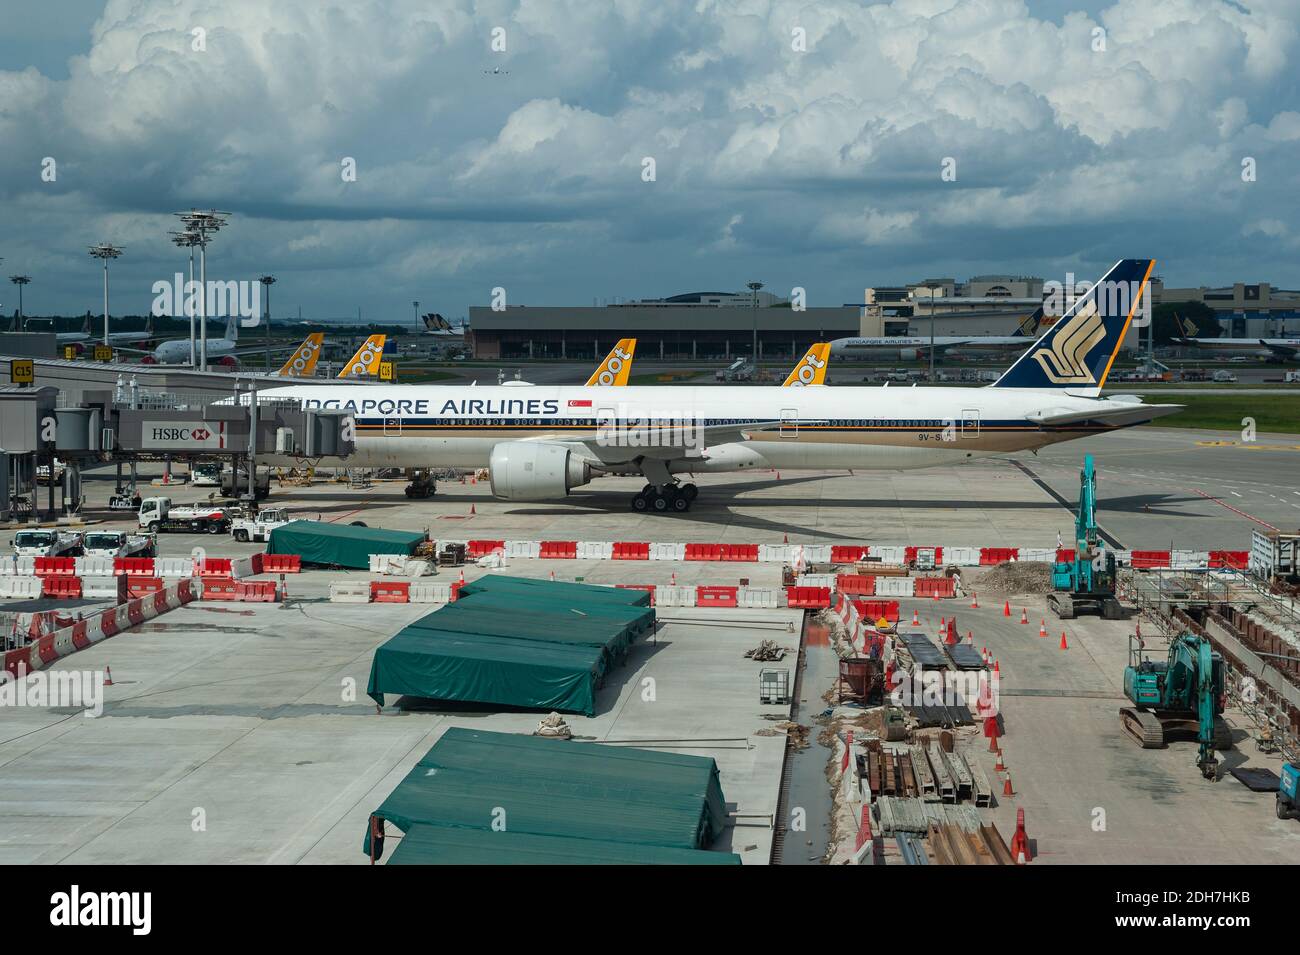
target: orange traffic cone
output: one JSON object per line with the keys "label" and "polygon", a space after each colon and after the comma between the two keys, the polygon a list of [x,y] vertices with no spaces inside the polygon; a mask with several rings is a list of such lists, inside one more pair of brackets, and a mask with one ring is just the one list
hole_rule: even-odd
{"label": "orange traffic cone", "polygon": [[555,575],[554,570],[550,571],[550,581],[553,582],[555,581]]}
{"label": "orange traffic cone", "polygon": [[1010,776],[1008,772],[1004,781],[1003,794],[1005,796],[1013,796],[1014,792]]}
{"label": "orange traffic cone", "polygon": [[1022,607],[1022,616],[1020,622],[1022,624],[1028,624],[1029,622],[1027,615],[1027,609]]}
{"label": "orange traffic cone", "polygon": [[920,626],[918,612],[915,608],[913,617],[912,626]]}
{"label": "orange traffic cone", "polygon": [[1004,603],[1004,609],[1003,614],[1006,618],[1012,616],[1009,600]]}
{"label": "orange traffic cone", "polygon": [[1047,637],[1048,635],[1045,625],[1045,619],[1040,619],[1040,626],[1039,637]]}
{"label": "orange traffic cone", "polygon": [[939,627],[940,635],[946,635],[947,629],[947,622],[945,617],[941,617],[941,621]]}
{"label": "orange traffic cone", "polygon": [[978,609],[979,607],[977,596],[978,593],[972,592],[972,600],[970,606],[973,609]]}
{"label": "orange traffic cone", "polygon": [[1068,645],[1065,631],[1063,629],[1062,633],[1059,647],[1062,651],[1068,649]]}
{"label": "orange traffic cone", "polygon": [[997,753],[997,757],[995,765],[995,772],[1001,773],[1006,769],[1003,758],[1003,755],[999,747]]}
{"label": "orange traffic cone", "polygon": [[1025,814],[1024,809],[1020,807],[1017,811],[1017,824],[1010,848],[1010,852],[1017,865],[1023,865],[1032,860],[1033,856],[1025,828]]}
{"label": "orange traffic cone", "polygon": [[105,668],[105,677],[103,685],[106,686],[112,686],[113,682],[111,672],[111,667],[107,666]]}
{"label": "orange traffic cone", "polygon": [[993,673],[1000,675],[999,662],[995,659],[993,662]]}
{"label": "orange traffic cone", "polygon": [[786,534],[783,534],[783,541],[784,545],[789,543],[788,538],[788,533],[784,533]]}
{"label": "orange traffic cone", "polygon": [[966,642],[968,646],[973,646],[973,631],[968,630],[967,638]]}
{"label": "orange traffic cone", "polygon": [[470,515],[475,515],[476,513],[476,509],[474,504],[471,504],[470,513]]}

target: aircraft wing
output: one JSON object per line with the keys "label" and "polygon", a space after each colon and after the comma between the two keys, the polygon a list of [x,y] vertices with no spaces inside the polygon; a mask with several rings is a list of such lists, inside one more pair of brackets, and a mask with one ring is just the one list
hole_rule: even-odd
{"label": "aircraft wing", "polygon": [[1046,409],[1026,415],[1027,420],[1045,427],[1056,427],[1088,421],[1099,421],[1116,426],[1144,422],[1181,411],[1184,406],[1173,404],[1152,405],[1139,402],[1112,402],[1087,410],[1063,409]]}
{"label": "aircraft wing", "polygon": [[779,420],[762,421],[756,420],[697,427],[689,423],[669,427],[653,425],[620,429],[612,439],[599,434],[579,437],[559,434],[526,439],[563,445],[603,464],[618,464],[645,457],[669,460],[707,457],[707,446],[747,441],[751,432],[777,429],[784,423]]}
{"label": "aircraft wing", "polygon": [[1288,361],[1295,359],[1299,350],[1295,347],[1283,344],[1279,342],[1271,342],[1264,339],[1260,339],[1260,344],[1274,355]]}

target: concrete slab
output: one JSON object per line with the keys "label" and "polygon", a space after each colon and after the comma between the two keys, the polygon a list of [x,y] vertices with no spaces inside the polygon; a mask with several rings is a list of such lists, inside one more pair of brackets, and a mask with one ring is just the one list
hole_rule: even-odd
{"label": "concrete slab", "polygon": [[[6,714],[0,761],[6,784],[0,792],[0,861],[43,863],[364,863],[359,844],[370,812],[449,725],[531,733],[541,714],[439,709],[429,703],[377,713],[364,691],[373,649],[403,625],[433,609],[423,605],[333,605],[306,598],[290,606],[194,604],[56,663],[56,669],[112,669],[116,684],[105,689],[106,710],[97,720],[66,710],[15,709]],[[757,665],[742,656],[764,634],[797,646],[798,612],[674,610],[653,641],[641,641],[600,692],[595,718],[568,717],[579,737],[714,756],[729,804],[745,817],[716,848],[739,852],[749,864],[768,861],[785,736],[759,735],[790,710],[758,704]]]}

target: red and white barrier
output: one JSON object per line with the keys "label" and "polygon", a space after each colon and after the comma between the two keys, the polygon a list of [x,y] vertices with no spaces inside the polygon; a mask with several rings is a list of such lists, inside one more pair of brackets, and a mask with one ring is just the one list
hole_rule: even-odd
{"label": "red and white barrier", "polygon": [[16,678],[21,671],[28,673],[40,669],[61,658],[190,602],[196,598],[195,587],[190,581],[181,581],[148,597],[132,600],[41,636],[26,647],[6,652],[4,658],[4,669]]}
{"label": "red and white barrier", "polygon": [[[464,543],[471,558],[494,553],[521,559],[640,560],[741,562],[790,564],[798,569],[814,564],[846,564],[869,560],[886,565],[902,565],[916,561],[918,554],[932,554],[937,566],[990,566],[1009,561],[1051,562],[1073,559],[1073,551],[1067,548],[1009,546],[848,544],[738,544],[659,542],[525,541],[480,539],[465,541],[446,540],[439,544]],[[1124,567],[1199,570],[1226,568],[1245,569],[1246,551],[1115,551],[1118,562]]]}

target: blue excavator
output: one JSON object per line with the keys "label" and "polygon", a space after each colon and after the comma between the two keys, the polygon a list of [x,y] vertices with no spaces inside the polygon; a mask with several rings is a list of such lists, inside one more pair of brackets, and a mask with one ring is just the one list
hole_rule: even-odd
{"label": "blue excavator", "polygon": [[1104,619],[1123,619],[1126,613],[1116,597],[1116,562],[1114,554],[1105,548],[1096,521],[1096,474],[1091,454],[1086,454],[1080,477],[1080,498],[1076,514],[1074,554],[1072,560],[1055,562],[1053,570],[1053,593],[1048,596],[1048,604],[1060,619],[1074,619],[1080,611],[1095,611]]}
{"label": "blue excavator", "polygon": [[1230,729],[1222,717],[1224,693],[1224,663],[1221,655],[1213,650],[1209,640],[1190,632],[1182,632],[1170,642],[1165,659],[1149,654],[1141,637],[1130,636],[1130,661],[1124,672],[1124,692],[1133,705],[1119,710],[1123,730],[1144,748],[1161,748],[1172,733],[1193,734],[1199,745],[1196,763],[1205,779],[1217,779],[1217,762],[1215,753],[1232,747]]}

